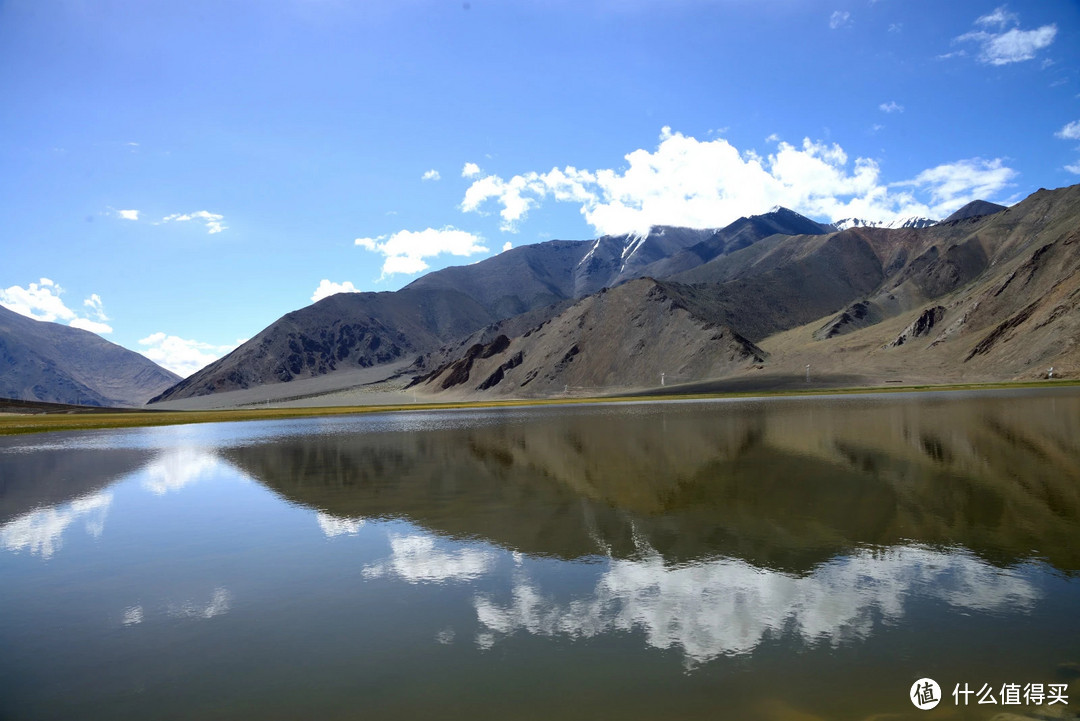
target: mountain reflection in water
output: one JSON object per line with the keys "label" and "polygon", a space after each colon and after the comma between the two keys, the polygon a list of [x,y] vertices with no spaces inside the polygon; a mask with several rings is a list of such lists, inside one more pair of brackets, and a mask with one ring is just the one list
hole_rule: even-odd
{"label": "mountain reflection in water", "polygon": [[[909,685],[927,674],[947,683],[1056,682],[1077,665],[1080,539],[1080,392],[631,405],[411,414],[242,424],[0,440],[0,695],[0,718],[104,719],[161,717],[353,718],[358,707],[378,718],[835,718],[910,717]],[[965,717],[991,718],[995,709],[972,708]]]}
{"label": "mountain reflection in water", "polygon": [[666,562],[681,563],[722,554],[759,566],[803,574],[833,557],[867,545],[882,547],[912,544],[961,546],[998,565],[1008,565],[1038,555],[1063,571],[1080,570],[1080,405],[1075,397],[1056,399],[1057,413],[1048,415],[1040,399],[917,402],[882,401],[656,406],[506,416],[505,422],[404,433],[341,433],[278,439],[274,443],[225,448],[222,456],[287,499],[339,517],[401,518],[453,538],[479,538],[526,553],[570,559],[597,554],[633,557],[642,537]]}

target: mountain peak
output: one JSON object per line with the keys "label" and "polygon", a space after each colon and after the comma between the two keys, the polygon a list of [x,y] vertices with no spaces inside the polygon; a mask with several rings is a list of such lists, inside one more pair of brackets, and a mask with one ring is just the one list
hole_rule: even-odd
{"label": "mountain peak", "polygon": [[972,201],[962,207],[947,217],[943,222],[948,222],[993,214],[1006,209],[1005,206],[979,199]]}

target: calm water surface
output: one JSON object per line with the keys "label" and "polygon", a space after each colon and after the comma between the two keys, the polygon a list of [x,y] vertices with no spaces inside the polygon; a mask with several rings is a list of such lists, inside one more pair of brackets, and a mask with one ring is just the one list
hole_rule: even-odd
{"label": "calm water surface", "polygon": [[[0,439],[0,718],[7,719],[585,719],[720,718],[753,719],[988,718],[1007,712],[1022,718],[1074,717],[1080,698],[1080,393],[1069,391],[679,403],[423,413],[39,435]],[[1070,703],[1003,705],[1002,685],[1036,683],[1064,692]],[[918,711],[909,700],[910,686],[923,676],[937,680],[945,698],[934,712]],[[991,689],[996,706],[952,697],[956,685]]]}

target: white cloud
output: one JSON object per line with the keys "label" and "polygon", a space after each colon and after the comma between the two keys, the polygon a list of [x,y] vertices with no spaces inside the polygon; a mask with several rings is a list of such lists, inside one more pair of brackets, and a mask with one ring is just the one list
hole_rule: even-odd
{"label": "white cloud", "polygon": [[481,172],[479,167],[476,163],[468,162],[464,164],[461,177],[470,178],[478,176]]}
{"label": "white cloud", "polygon": [[883,112],[891,114],[892,113],[898,112],[902,113],[905,108],[894,101],[889,101],[889,102],[880,104],[879,109]]}
{"label": "white cloud", "polygon": [[75,318],[68,324],[72,327],[98,334],[107,334],[113,332],[113,328],[109,325],[105,323],[84,318]]}
{"label": "white cloud", "polygon": [[118,216],[122,219],[136,221],[139,219],[139,210],[117,210],[116,212]]}
{"label": "white cloud", "polygon": [[1066,124],[1061,130],[1055,133],[1055,137],[1062,139],[1080,140],[1080,119]]}
{"label": "white cloud", "polygon": [[903,31],[903,23],[891,23],[888,28],[888,32],[893,33],[899,33]]}
{"label": "white cloud", "polygon": [[997,26],[1000,30],[1011,25],[1016,25],[1019,21],[1019,15],[1008,11],[1006,6],[1000,6],[991,13],[980,17],[975,21],[977,25],[988,26]]}
{"label": "white cloud", "polygon": [[529,209],[547,198],[578,204],[585,220],[601,234],[645,233],[654,225],[674,225],[700,228],[723,227],[741,216],[765,212],[778,204],[811,216],[833,220],[852,216],[885,220],[912,215],[941,218],[964,204],[959,199],[977,193],[984,198],[1005,187],[1016,174],[999,160],[965,159],[925,171],[913,179],[890,184],[883,180],[876,160],[857,157],[852,164],[841,146],[804,139],[799,147],[780,140],[774,153],[763,156],[752,150],[741,153],[724,138],[702,141],[664,128],[655,152],[639,149],[625,155],[626,168],[591,171],[568,167],[543,173],[529,172],[507,180],[491,175],[476,179],[464,195],[462,210],[479,212],[489,200],[502,205],[501,217],[512,226],[526,217]]}
{"label": "white cloud", "polygon": [[912,180],[894,184],[896,186],[911,186],[921,188],[930,195],[933,214],[939,218],[975,199],[985,199],[1006,187],[1016,174],[1012,169],[1005,167],[1000,159],[986,160],[976,158],[942,165],[923,171]]}
{"label": "white cloud", "polygon": [[[1019,16],[1007,10],[1004,5],[987,14],[976,19],[975,24],[983,29],[971,31],[956,38],[954,42],[973,42],[978,44],[979,48],[978,60],[985,64],[999,66],[1033,59],[1038,51],[1051,45],[1056,37],[1057,29],[1056,25],[1050,24],[1031,30],[1023,30],[1019,28]],[[943,57],[950,57],[958,53],[951,53]]]}
{"label": "white cloud", "polygon": [[103,303],[99,295],[95,293],[84,300],[84,306],[88,307],[92,310],[94,315],[98,320],[103,321],[109,320],[104,311],[103,307]]}
{"label": "white cloud", "polygon": [[223,222],[223,215],[212,213],[206,210],[202,210],[186,214],[174,214],[164,217],[161,222],[163,223],[172,222],[184,222],[194,220],[204,220],[209,235],[219,233],[228,228]]}
{"label": "white cloud", "polygon": [[509,250],[513,247],[512,243],[510,241],[506,241],[502,247],[502,251],[505,252]]}
{"label": "white cloud", "polygon": [[61,286],[48,278],[42,277],[38,283],[30,283],[26,289],[16,285],[0,291],[0,305],[18,313],[36,320],[51,322],[69,321],[77,317],[75,312],[65,305],[60,296],[64,292]]}
{"label": "white cloud", "polygon": [[336,283],[323,278],[311,297],[311,302],[316,302],[324,298],[340,293],[351,293],[360,292],[349,280],[342,283]]}
{"label": "white cloud", "polygon": [[42,277],[38,283],[30,283],[27,288],[15,286],[0,290],[0,305],[20,314],[36,320],[50,322],[60,322],[67,321],[69,326],[100,334],[113,332],[112,327],[103,322],[109,319],[104,312],[102,300],[96,293],[84,300],[84,304],[97,319],[97,321],[82,316],[66,306],[60,296],[65,290],[51,279]]}
{"label": "white cloud", "polygon": [[833,30],[844,27],[848,27],[852,25],[851,16],[851,12],[837,10],[830,15],[829,26]]}
{"label": "white cloud", "polygon": [[235,349],[242,341],[229,345],[216,345],[182,338],[158,332],[138,341],[140,345],[149,346],[140,353],[162,366],[184,377],[188,376]]}
{"label": "white cloud", "polygon": [[428,265],[424,259],[446,254],[458,256],[467,256],[488,252],[488,248],[482,245],[482,238],[474,234],[448,226],[441,229],[428,228],[422,231],[414,231],[402,230],[388,236],[384,235],[373,238],[356,238],[354,244],[367,250],[380,253],[386,257],[382,270],[383,277],[398,273],[407,274],[415,274],[427,269]]}
{"label": "white cloud", "polygon": [[1064,169],[1074,174],[1080,175],[1080,162],[1070,165],[1065,165]]}
{"label": "white cloud", "polygon": [[422,174],[422,180],[429,181],[438,181],[441,177],[439,172],[435,169],[431,169]]}

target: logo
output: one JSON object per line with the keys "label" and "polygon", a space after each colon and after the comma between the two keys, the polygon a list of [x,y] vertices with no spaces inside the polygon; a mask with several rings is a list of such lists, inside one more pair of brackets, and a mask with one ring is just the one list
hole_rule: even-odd
{"label": "logo", "polygon": [[941,700],[941,690],[938,684],[933,679],[927,678],[921,678],[912,685],[909,696],[915,706],[921,710],[927,710],[935,708]]}

